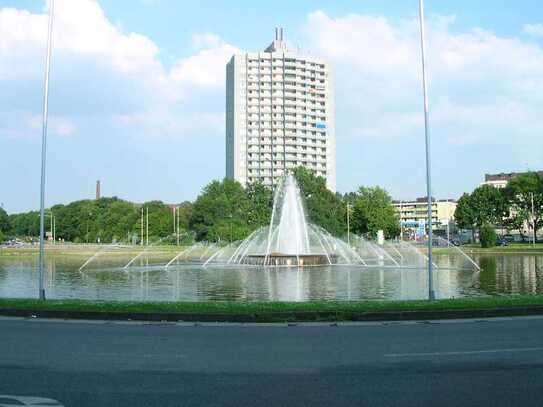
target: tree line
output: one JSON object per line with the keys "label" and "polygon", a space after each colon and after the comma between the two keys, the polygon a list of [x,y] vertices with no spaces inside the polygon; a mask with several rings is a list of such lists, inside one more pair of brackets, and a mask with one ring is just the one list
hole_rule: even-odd
{"label": "tree line", "polygon": [[455,220],[459,228],[472,230],[473,234],[477,231],[481,231],[486,226],[493,226],[502,227],[509,230],[517,230],[522,236],[524,225],[528,225],[535,239],[538,230],[543,226],[543,179],[536,172],[528,172],[517,176],[509,181],[505,188],[497,188],[487,185],[478,186],[471,194],[466,193],[459,199],[455,213]]}
{"label": "tree line", "polygon": [[[96,200],[84,200],[76,201],[66,205],[55,205],[45,211],[45,226],[46,232],[51,232],[53,218],[56,239],[77,243],[114,242],[126,242],[141,241],[142,221],[141,209],[144,209],[143,233],[147,232],[147,211],[149,220],[148,232],[150,241],[155,241],[162,238],[172,237],[174,225],[172,208],[160,201],[153,201],[142,204],[136,204],[114,197],[110,198],[106,197]],[[6,237],[15,237],[31,239],[39,238],[39,211],[33,211],[8,215],[0,210],[0,219],[5,219],[4,223],[0,222],[0,231]],[[180,230],[185,237],[188,228],[191,206],[189,202],[179,204],[179,220]]]}
{"label": "tree line", "polygon": [[[50,221],[54,215],[56,238],[78,243],[140,242],[142,229],[142,208],[144,213],[144,234],[147,230],[147,211],[149,219],[149,242],[174,243],[175,239],[174,232],[176,223],[171,206],[159,201],[136,204],[113,197],[94,200],[79,200],[66,205],[56,205],[46,210],[46,230],[50,231]],[[175,206],[179,207],[179,230],[183,241],[220,241],[225,242],[241,240],[258,228],[269,224],[273,203],[273,191],[260,183],[251,184],[244,188],[239,182],[226,178],[213,181],[206,186],[194,202],[185,202]],[[393,207],[390,195],[381,187],[362,187],[358,190],[344,195],[327,190],[325,178],[316,176],[310,170],[299,166],[293,172],[305,202],[307,219],[337,236],[344,236],[347,232],[347,210],[349,210],[350,232],[373,237],[380,228],[388,238],[396,237],[400,230],[399,221]],[[39,211],[33,211],[9,215],[0,208],[0,233],[7,237],[39,237]]]}

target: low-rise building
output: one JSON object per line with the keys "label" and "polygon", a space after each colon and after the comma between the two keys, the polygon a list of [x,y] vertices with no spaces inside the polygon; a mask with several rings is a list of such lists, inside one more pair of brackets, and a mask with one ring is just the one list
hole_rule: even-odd
{"label": "low-rise building", "polygon": [[[505,188],[508,182],[513,179],[519,176],[519,175],[526,174],[526,172],[511,172],[509,173],[485,174],[485,180],[479,185],[489,185],[493,186],[497,188]],[[541,171],[536,171],[539,176],[543,178],[543,170]]]}
{"label": "low-rise building", "polygon": [[[526,172],[512,172],[508,173],[490,174],[485,174],[485,180],[479,185],[489,185],[501,189],[506,187],[509,181],[521,175],[528,173]],[[513,234],[514,238],[520,240],[524,240],[524,236],[530,235],[532,232],[528,221],[525,221],[518,235],[519,230],[510,230],[503,226],[508,223],[506,222],[517,214],[515,208],[511,208],[509,216],[505,217],[502,222],[501,228],[498,230],[501,235],[506,234]],[[543,177],[543,170],[535,171],[540,177]]]}
{"label": "low-rise building", "polygon": [[[393,201],[393,205],[398,215],[402,229],[402,236],[409,236],[415,234],[424,234],[427,221],[427,197],[423,197],[413,200],[399,200]],[[445,199],[437,200],[432,197],[432,218],[433,230],[447,228],[454,220],[454,214],[458,203],[452,199]]]}

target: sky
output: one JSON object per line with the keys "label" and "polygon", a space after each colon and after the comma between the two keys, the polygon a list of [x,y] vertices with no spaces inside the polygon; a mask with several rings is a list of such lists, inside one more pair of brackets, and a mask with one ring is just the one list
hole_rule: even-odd
{"label": "sky", "polygon": [[[331,61],[336,78],[337,189],[344,194],[364,186],[382,185],[396,199],[411,199],[425,195],[424,130],[417,0],[390,1],[368,0],[255,2],[206,0],[196,2],[169,0],[56,0],[50,85],[46,206],[94,197],[95,181],[101,180],[102,194],[139,202],[156,199],[171,203],[194,199],[208,182],[225,176],[225,64],[235,52],[263,50],[273,39],[275,26],[282,26],[289,45]],[[426,10],[433,196],[453,199],[474,189],[488,173],[543,169],[543,10],[539,0],[426,0]],[[42,98],[46,45],[48,3],[40,0],[0,0],[0,203],[10,214],[39,208]]]}

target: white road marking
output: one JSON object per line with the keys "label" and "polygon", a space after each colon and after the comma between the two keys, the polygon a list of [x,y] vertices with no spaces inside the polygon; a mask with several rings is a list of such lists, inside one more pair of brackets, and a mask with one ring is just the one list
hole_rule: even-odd
{"label": "white road marking", "polygon": [[8,395],[4,395],[0,394],[0,406],[48,406],[63,407],[63,404],[62,404],[56,400],[46,398],[38,397],[20,396]]}
{"label": "white road marking", "polygon": [[493,349],[482,350],[466,351],[433,352],[411,353],[389,354],[385,354],[384,357],[398,358],[407,357],[413,357],[436,356],[444,356],[467,355],[485,354],[504,353],[527,352],[532,352],[543,351],[543,347],[535,347],[531,348],[515,348]]}

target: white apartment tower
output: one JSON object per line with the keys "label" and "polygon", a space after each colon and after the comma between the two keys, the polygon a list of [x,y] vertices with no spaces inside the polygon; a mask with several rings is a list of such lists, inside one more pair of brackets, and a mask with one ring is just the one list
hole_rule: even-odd
{"label": "white apartment tower", "polygon": [[316,175],[326,178],[327,187],[334,192],[336,188],[336,164],[334,82],[330,66],[321,59],[288,49],[283,39],[282,29],[276,29],[275,38],[271,45],[262,52],[251,52],[234,55],[226,66],[226,176],[235,179],[244,185],[259,181],[272,188],[281,176],[290,169],[300,166],[313,170]]}

